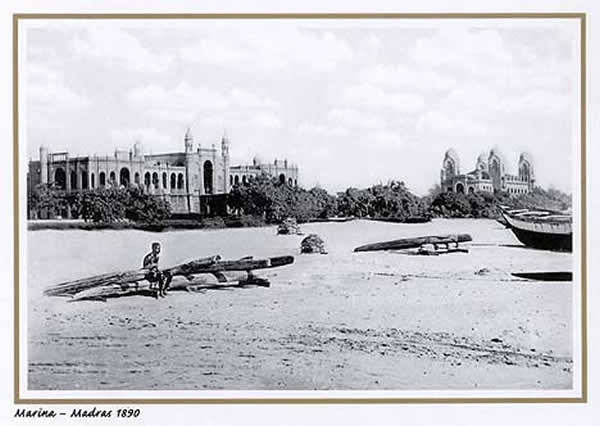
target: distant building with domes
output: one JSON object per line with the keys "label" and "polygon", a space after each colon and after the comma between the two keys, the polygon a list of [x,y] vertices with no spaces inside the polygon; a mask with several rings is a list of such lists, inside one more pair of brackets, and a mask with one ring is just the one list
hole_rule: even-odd
{"label": "distant building with domes", "polygon": [[478,192],[488,192],[501,191],[516,195],[527,193],[532,190],[535,184],[535,178],[532,157],[527,153],[521,153],[518,164],[518,175],[513,175],[506,173],[506,160],[498,148],[494,147],[489,153],[481,153],[477,158],[474,170],[465,174],[461,173],[459,156],[454,149],[449,149],[444,156],[441,172],[441,189],[445,192],[471,193]]}
{"label": "distant building with domes", "polygon": [[[86,190],[107,187],[116,187],[139,186],[150,193],[164,198],[168,200],[174,213],[191,213],[210,214],[216,198],[225,196],[234,185],[244,183],[260,174],[266,174],[290,185],[298,185],[298,167],[286,161],[275,160],[273,164],[265,164],[255,159],[252,165],[230,166],[230,141],[224,131],[219,151],[214,144],[207,147],[195,144],[189,127],[184,136],[184,151],[159,154],[144,154],[142,145],[137,141],[130,150],[115,150],[114,155],[104,156],[87,156],[71,157],[68,152],[58,152],[52,153],[45,147],[40,147],[40,160],[30,161],[27,178],[28,196],[41,184],[53,184],[54,188],[66,194],[72,194]],[[60,214],[71,218],[70,208]]]}

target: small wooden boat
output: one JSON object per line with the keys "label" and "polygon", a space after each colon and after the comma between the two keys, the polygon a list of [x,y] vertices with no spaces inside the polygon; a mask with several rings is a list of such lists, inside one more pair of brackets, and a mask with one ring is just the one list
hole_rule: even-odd
{"label": "small wooden boat", "polygon": [[434,236],[414,237],[375,243],[360,246],[354,249],[354,252],[379,251],[386,250],[401,250],[414,248],[418,248],[425,245],[433,245],[435,249],[438,246],[445,246],[447,247],[451,244],[456,244],[473,240],[469,234],[458,234],[456,235]]}
{"label": "small wooden boat", "polygon": [[431,217],[427,216],[410,216],[405,218],[401,217],[400,218],[396,217],[371,217],[367,220],[376,221],[386,222],[393,223],[398,223],[411,224],[426,223],[431,221]]}
{"label": "small wooden boat", "polygon": [[505,210],[502,215],[508,226],[516,236],[518,240],[527,246],[539,249],[572,252],[572,218],[570,215],[558,214],[547,211],[528,211],[516,213]]}
{"label": "small wooden boat", "polygon": [[573,281],[572,272],[564,272],[516,272],[511,274],[514,276],[520,278],[536,281],[547,281],[558,282]]}

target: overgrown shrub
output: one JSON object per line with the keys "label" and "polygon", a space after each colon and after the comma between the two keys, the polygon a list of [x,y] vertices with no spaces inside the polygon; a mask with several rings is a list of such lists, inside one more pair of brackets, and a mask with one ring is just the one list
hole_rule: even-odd
{"label": "overgrown shrub", "polygon": [[458,218],[495,218],[499,216],[499,206],[508,206],[516,208],[522,208],[552,210],[560,211],[569,209],[571,205],[571,196],[556,190],[544,190],[540,188],[534,188],[530,193],[513,196],[505,192],[497,191],[493,193],[485,192],[472,193],[468,194],[448,192],[436,194],[430,202],[429,209],[431,215],[435,217]]}
{"label": "overgrown shrub", "polygon": [[420,198],[411,193],[405,186],[403,182],[392,181],[389,183],[376,185],[366,189],[349,188],[344,192],[338,194],[337,201],[337,210],[339,215],[345,216],[398,219],[400,221],[405,220],[411,217],[428,215],[425,206]]}
{"label": "overgrown shrub", "polygon": [[76,203],[79,216],[85,220],[97,223],[112,223],[127,220],[138,223],[152,224],[162,221],[170,216],[170,208],[169,203],[161,198],[146,193],[140,188],[133,187],[129,188],[101,188],[79,193]]}
{"label": "overgrown shrub", "polygon": [[336,211],[335,197],[320,188],[314,188],[308,191],[300,187],[282,183],[263,174],[251,180],[234,186],[229,195],[229,206],[239,215],[248,215],[261,218],[268,223],[279,223],[287,217],[294,217],[300,222],[304,222],[321,217],[326,217]]}

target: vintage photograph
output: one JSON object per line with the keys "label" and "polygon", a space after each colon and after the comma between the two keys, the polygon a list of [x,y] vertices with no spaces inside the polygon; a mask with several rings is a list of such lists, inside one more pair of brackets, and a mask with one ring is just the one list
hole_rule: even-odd
{"label": "vintage photograph", "polygon": [[70,391],[195,391],[198,398],[218,391],[360,391],[410,391],[519,392],[521,396],[539,396],[539,391],[579,391],[581,380],[581,287],[580,204],[581,200],[580,31],[578,19],[267,19],[238,17],[230,19],[41,19],[21,22],[19,29],[19,134],[23,227],[19,292],[26,320],[21,323],[21,391]]}

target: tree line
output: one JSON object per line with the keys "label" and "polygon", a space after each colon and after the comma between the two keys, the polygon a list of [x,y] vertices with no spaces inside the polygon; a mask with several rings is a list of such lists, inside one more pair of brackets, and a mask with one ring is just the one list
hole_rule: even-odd
{"label": "tree line", "polygon": [[[402,222],[418,218],[426,219],[432,217],[458,218],[462,217],[485,218],[498,217],[498,205],[555,210],[565,210],[571,207],[571,196],[554,189],[546,190],[537,187],[531,192],[516,197],[502,192],[469,194],[441,192],[437,184],[426,197],[415,196],[401,181],[392,181],[362,189],[352,187],[334,195],[319,187],[308,189],[287,184],[263,175],[246,182],[234,185],[229,194],[227,203],[230,216],[239,218],[232,222],[240,226],[279,223],[289,216],[301,222],[338,217],[370,218]],[[167,199],[149,194],[140,187],[116,188],[101,188],[68,194],[56,190],[50,185],[40,185],[29,195],[28,202],[30,217],[44,211],[47,216],[55,216],[69,209],[75,217],[96,223],[130,222],[148,224],[158,224],[172,217],[172,209]]]}

